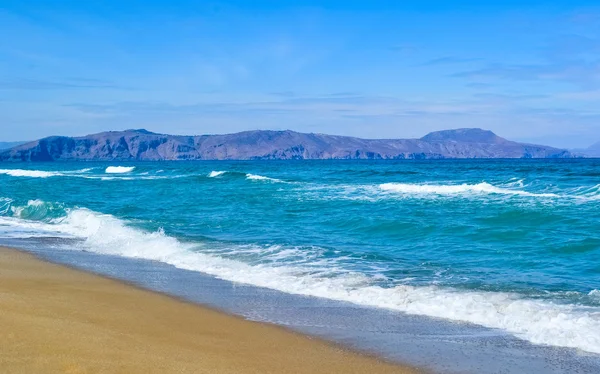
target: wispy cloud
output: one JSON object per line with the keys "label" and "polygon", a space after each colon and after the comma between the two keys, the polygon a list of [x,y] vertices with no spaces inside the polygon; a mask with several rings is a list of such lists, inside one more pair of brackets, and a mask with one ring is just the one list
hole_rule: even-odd
{"label": "wispy cloud", "polygon": [[600,10],[596,9],[581,9],[583,10],[578,10],[568,15],[570,22],[578,24],[593,24],[597,25],[597,22],[600,21]]}
{"label": "wispy cloud", "polygon": [[371,137],[420,136],[431,130],[455,127],[486,127],[512,138],[531,138],[541,134],[560,141],[572,132],[587,139],[597,136],[599,123],[596,102],[600,96],[600,8],[537,12],[502,2],[494,5],[497,11],[482,6],[476,13],[469,5],[457,12],[446,7],[437,11],[409,12],[403,7],[385,7],[371,4],[366,12],[345,5],[308,9],[291,5],[270,7],[257,11],[251,2],[214,11],[214,5],[183,5],[175,7],[163,4],[148,6],[125,4],[119,10],[89,2],[74,2],[62,12],[49,2],[16,2],[0,12],[0,22],[11,37],[0,39],[0,123],[15,124],[9,131],[15,139],[36,137],[42,132],[65,134],[130,127],[152,127],[159,132],[200,133],[208,131],[230,132],[255,128],[288,128]]}
{"label": "wispy cloud", "polygon": [[112,82],[99,79],[81,78],[67,78],[60,80],[50,81],[52,80],[45,80],[25,78],[15,78],[11,79],[0,80],[0,90],[52,90],[75,89],[132,89],[129,87],[120,86]]}
{"label": "wispy cloud", "polygon": [[581,59],[585,59],[596,58],[600,52],[600,39],[578,34],[572,34],[568,35],[563,35],[558,37],[542,50],[544,55],[551,60],[558,61],[571,61]]}
{"label": "wispy cloud", "polygon": [[486,83],[475,82],[471,83],[467,83],[465,86],[469,88],[477,90],[488,89],[489,89],[495,86],[492,84]]}
{"label": "wispy cloud", "polygon": [[557,82],[570,84],[586,90],[593,89],[600,86],[600,39],[575,34],[557,36],[539,50],[536,57],[541,62],[525,64],[505,63],[493,63],[479,69],[475,69],[458,72],[450,76],[457,78],[465,78],[471,80],[480,80],[476,83],[487,83],[491,80]]}
{"label": "wispy cloud", "polygon": [[280,97],[295,97],[297,94],[295,92],[291,91],[280,91],[278,92],[271,92],[270,95],[272,95]]}
{"label": "wispy cloud", "polygon": [[400,44],[394,45],[389,48],[392,51],[403,54],[410,55],[414,54],[420,51],[419,47],[413,44],[406,43],[404,44]]}
{"label": "wispy cloud", "polygon": [[551,81],[567,83],[586,89],[594,88],[600,86],[600,60],[592,61],[568,61],[556,63],[544,64],[519,65],[503,64],[494,64],[484,68],[456,73],[451,75],[452,77],[474,79],[493,79],[519,81]]}
{"label": "wispy cloud", "polygon": [[465,58],[449,56],[445,56],[447,57],[442,57],[434,59],[428,61],[418,65],[419,66],[431,66],[442,65],[457,64],[474,62],[483,61],[483,58]]}
{"label": "wispy cloud", "polygon": [[484,127],[510,138],[524,140],[532,140],[544,133],[544,141],[555,146],[577,145],[575,140],[568,138],[571,143],[561,143],[565,138],[563,129],[568,128],[573,137],[589,137],[600,118],[600,109],[577,110],[559,106],[546,95],[510,93],[501,94],[484,93],[451,100],[409,100],[392,97],[357,95],[339,96],[325,95],[317,96],[283,97],[279,100],[232,102],[204,102],[192,104],[177,104],[153,101],[137,102],[117,102],[101,104],[74,103],[67,106],[71,109],[95,117],[101,116],[104,122],[140,123],[144,126],[154,125],[157,131],[166,131],[163,121],[176,122],[183,133],[201,133],[203,129],[219,128],[221,132],[233,132],[251,128],[304,130],[315,129],[320,132],[367,137],[418,137],[429,131],[455,127]]}

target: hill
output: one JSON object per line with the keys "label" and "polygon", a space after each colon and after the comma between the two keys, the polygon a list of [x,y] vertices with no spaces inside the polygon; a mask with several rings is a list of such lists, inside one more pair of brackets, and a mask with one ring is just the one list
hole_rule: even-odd
{"label": "hill", "polygon": [[2,150],[9,149],[22,144],[27,143],[22,141],[20,142],[0,142],[0,150]]}
{"label": "hill", "polygon": [[0,151],[0,161],[17,161],[120,160],[240,160],[305,159],[416,159],[467,158],[568,158],[573,156],[569,151],[546,146],[520,143],[501,138],[492,132],[480,129],[461,129],[433,132],[419,139],[363,139],[351,137],[288,131],[273,131],[261,130],[222,135],[187,136],[159,134],[142,130],[113,131],[79,137],[54,136],[19,145],[8,150]]}

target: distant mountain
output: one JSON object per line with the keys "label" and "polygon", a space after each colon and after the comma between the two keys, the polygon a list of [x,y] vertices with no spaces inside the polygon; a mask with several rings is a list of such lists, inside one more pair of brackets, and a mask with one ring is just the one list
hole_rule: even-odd
{"label": "distant mountain", "polygon": [[594,144],[586,149],[586,155],[593,157],[600,157],[600,142],[598,142]]}
{"label": "distant mountain", "polygon": [[587,157],[596,157],[600,158],[600,142],[598,142],[585,149],[575,149],[571,150],[572,153],[580,155]]}
{"label": "distant mountain", "polygon": [[367,139],[319,134],[308,134],[291,131],[252,131],[223,135],[184,136],[159,134],[143,130],[112,131],[80,137],[53,136],[24,144],[0,152],[0,161],[57,161],[80,160],[242,160],[305,159],[431,159],[454,158],[569,158],[574,156],[569,151],[545,146],[513,142],[500,137],[490,131],[478,129],[457,129],[430,133],[420,139]]}
{"label": "distant mountain", "polygon": [[474,128],[462,128],[464,129],[444,130],[430,133],[420,139],[429,142],[446,142],[444,141],[458,142],[473,143],[498,144],[507,142],[507,140],[500,137],[491,131]]}
{"label": "distant mountain", "polygon": [[9,149],[22,144],[27,143],[23,141],[20,142],[0,142],[0,150],[2,150]]}

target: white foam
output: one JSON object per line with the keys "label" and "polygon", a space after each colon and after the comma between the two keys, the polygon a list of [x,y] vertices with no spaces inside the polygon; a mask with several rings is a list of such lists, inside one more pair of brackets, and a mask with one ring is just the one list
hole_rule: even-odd
{"label": "white foam", "polygon": [[213,178],[218,177],[223,175],[228,172],[226,171],[211,171],[208,175],[208,177]]}
{"label": "white foam", "polygon": [[113,166],[110,166],[105,169],[105,173],[114,174],[128,173],[132,172],[135,168],[135,167]]}
{"label": "white foam", "polygon": [[[276,265],[258,261],[253,265],[237,260],[203,252],[203,248],[182,242],[159,231],[151,233],[132,228],[113,216],[100,214],[84,209],[76,209],[69,212],[66,218],[56,221],[54,225],[35,223],[45,231],[53,230],[63,235],[70,235],[84,239],[82,249],[99,253],[154,260],[170,264],[178,268],[203,272],[226,280],[279,290],[288,293],[326,298],[409,313],[472,323],[492,328],[502,329],[533,343],[575,348],[600,354],[600,308],[555,303],[545,300],[526,299],[517,294],[494,292],[468,291],[432,286],[416,286],[400,285],[391,288],[379,287],[375,278],[362,273],[348,272],[327,261],[319,266],[319,255],[311,261],[288,265],[280,258],[286,255],[286,251],[269,249],[268,256],[275,256]],[[254,254],[258,248],[254,247],[246,250]],[[289,256],[297,256],[297,251],[292,251]]]}
{"label": "white foam", "polygon": [[397,196],[415,198],[433,198],[442,196],[449,197],[465,197],[493,195],[502,196],[515,196],[555,200],[584,202],[594,202],[600,200],[600,185],[588,186],[584,186],[552,192],[532,192],[521,189],[524,185],[522,180],[517,180],[506,184],[501,187],[484,182],[476,184],[427,184],[385,183],[378,186],[381,192]]}
{"label": "white foam", "polygon": [[406,195],[457,195],[488,194],[511,195],[556,198],[561,196],[554,193],[536,193],[515,189],[497,187],[485,182],[475,184],[456,184],[458,185],[422,184],[386,183],[378,186],[383,191]]}
{"label": "white foam", "polygon": [[4,215],[8,213],[11,209],[11,205],[13,201],[12,199],[8,198],[0,197],[0,215]]}
{"label": "white foam", "polygon": [[44,178],[53,177],[86,177],[82,175],[77,175],[82,173],[86,173],[94,169],[92,168],[85,168],[80,170],[73,170],[51,171],[36,170],[16,169],[0,169],[0,174],[11,175],[9,176],[18,177]]}
{"label": "white foam", "polygon": [[41,207],[45,205],[45,202],[41,200],[37,199],[33,200],[29,200],[26,206],[16,206],[18,207],[13,206],[12,205],[11,210],[14,216],[18,217],[22,217],[22,215],[25,210],[25,209],[33,207],[34,208]]}
{"label": "white foam", "polygon": [[281,180],[277,179],[259,175],[251,174],[246,174],[246,178],[249,180],[261,181],[280,182],[284,182]]}
{"label": "white foam", "polygon": [[[120,181],[127,180],[136,180],[136,178],[130,177],[100,177],[99,179],[104,181],[111,180],[116,180]],[[143,178],[139,178],[137,179],[141,179]]]}
{"label": "white foam", "polygon": [[83,168],[85,169],[70,171],[62,171],[62,173],[69,174],[82,173],[86,173],[94,169],[95,168]]}
{"label": "white foam", "polygon": [[502,187],[513,188],[522,188],[525,186],[524,181],[523,179],[513,178],[508,182],[503,184]]}
{"label": "white foam", "polygon": [[63,175],[62,173],[53,171],[30,170],[20,169],[0,169],[0,174],[11,175],[9,176],[18,177],[44,178],[59,176]]}
{"label": "white foam", "polygon": [[590,186],[584,186],[578,187],[573,189],[570,193],[571,194],[578,196],[581,198],[583,198],[591,200],[600,200],[600,184],[596,184],[598,185]]}
{"label": "white foam", "polygon": [[56,237],[73,238],[73,236],[67,233],[62,232],[53,225],[35,221],[27,221],[22,219],[11,217],[6,217],[0,216],[0,237],[5,238],[21,238],[44,237]]}

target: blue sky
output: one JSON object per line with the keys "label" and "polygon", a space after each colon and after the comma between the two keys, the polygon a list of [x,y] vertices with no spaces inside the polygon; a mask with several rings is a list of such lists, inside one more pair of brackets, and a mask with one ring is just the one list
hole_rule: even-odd
{"label": "blue sky", "polygon": [[600,4],[590,1],[325,1],[136,1],[0,0],[0,141],[23,140],[52,135],[81,135],[107,130],[143,128],[159,132],[183,134],[225,133],[253,129],[287,129],[375,138],[390,137],[419,137],[433,130],[464,127],[482,127],[512,139],[568,147],[582,147],[600,141]]}

